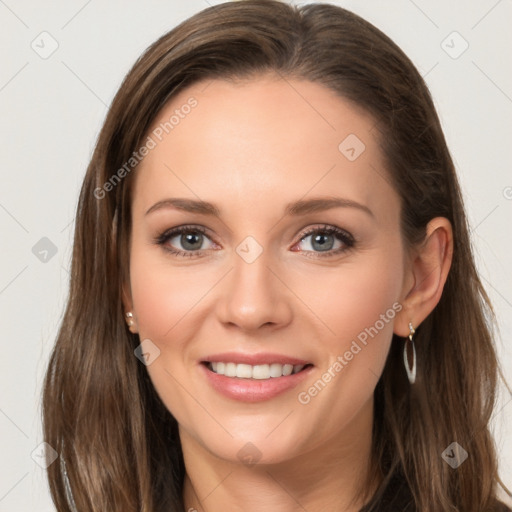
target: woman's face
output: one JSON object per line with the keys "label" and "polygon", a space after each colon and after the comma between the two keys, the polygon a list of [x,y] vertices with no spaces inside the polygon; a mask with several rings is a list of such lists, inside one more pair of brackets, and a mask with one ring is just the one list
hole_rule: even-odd
{"label": "woman's face", "polygon": [[220,80],[198,83],[181,92],[162,111],[150,130],[145,159],[135,173],[130,261],[131,309],[147,356],[147,370],[157,392],[180,425],[181,435],[216,457],[234,461],[281,462],[306,453],[336,437],[350,443],[371,428],[373,392],[385,364],[396,319],[407,284],[405,254],[400,232],[398,195],[390,185],[377,142],[373,119],[320,84],[264,76],[235,84]]}

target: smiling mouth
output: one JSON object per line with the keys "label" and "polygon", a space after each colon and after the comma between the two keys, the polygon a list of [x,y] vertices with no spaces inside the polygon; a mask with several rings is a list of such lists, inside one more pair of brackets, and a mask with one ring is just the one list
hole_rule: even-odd
{"label": "smiling mouth", "polygon": [[261,380],[274,378],[285,377],[296,374],[313,365],[311,364],[299,365],[273,363],[271,364],[251,365],[247,364],[238,364],[230,362],[212,362],[204,361],[203,364],[213,373],[227,377],[236,378]]}

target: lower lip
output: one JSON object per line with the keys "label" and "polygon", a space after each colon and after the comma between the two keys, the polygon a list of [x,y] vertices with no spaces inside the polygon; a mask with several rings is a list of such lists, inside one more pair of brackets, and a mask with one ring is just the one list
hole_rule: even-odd
{"label": "lower lip", "polygon": [[245,402],[258,402],[268,400],[293,388],[305,379],[313,368],[313,365],[293,375],[264,379],[250,379],[227,377],[216,373],[208,369],[205,364],[200,364],[201,369],[212,387],[221,394],[232,399]]}

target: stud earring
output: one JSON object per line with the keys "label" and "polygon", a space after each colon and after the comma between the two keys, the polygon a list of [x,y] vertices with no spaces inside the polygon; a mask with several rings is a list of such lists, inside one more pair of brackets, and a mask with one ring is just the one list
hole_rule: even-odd
{"label": "stud earring", "polygon": [[129,327],[133,326],[134,322],[133,318],[133,314],[132,312],[128,312],[124,315],[127,317],[127,323]]}
{"label": "stud earring", "polygon": [[[409,325],[410,332],[408,336],[408,340],[405,341],[404,346],[404,350],[403,354],[404,362],[405,367],[410,384],[414,384],[416,377],[416,367],[417,369],[416,360],[416,354],[413,336],[416,332],[414,328],[410,322]],[[413,357],[412,368],[409,363],[408,350],[407,351],[409,342],[411,344]]]}

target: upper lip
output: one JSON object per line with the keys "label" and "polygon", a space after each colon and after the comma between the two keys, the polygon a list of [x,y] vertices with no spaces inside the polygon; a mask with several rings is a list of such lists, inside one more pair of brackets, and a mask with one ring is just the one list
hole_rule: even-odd
{"label": "upper lip", "polygon": [[203,358],[200,362],[229,362],[237,364],[248,364],[253,366],[258,365],[275,363],[280,364],[302,365],[311,364],[309,361],[281,354],[263,353],[250,354],[237,352],[228,352],[224,353],[214,354]]}

